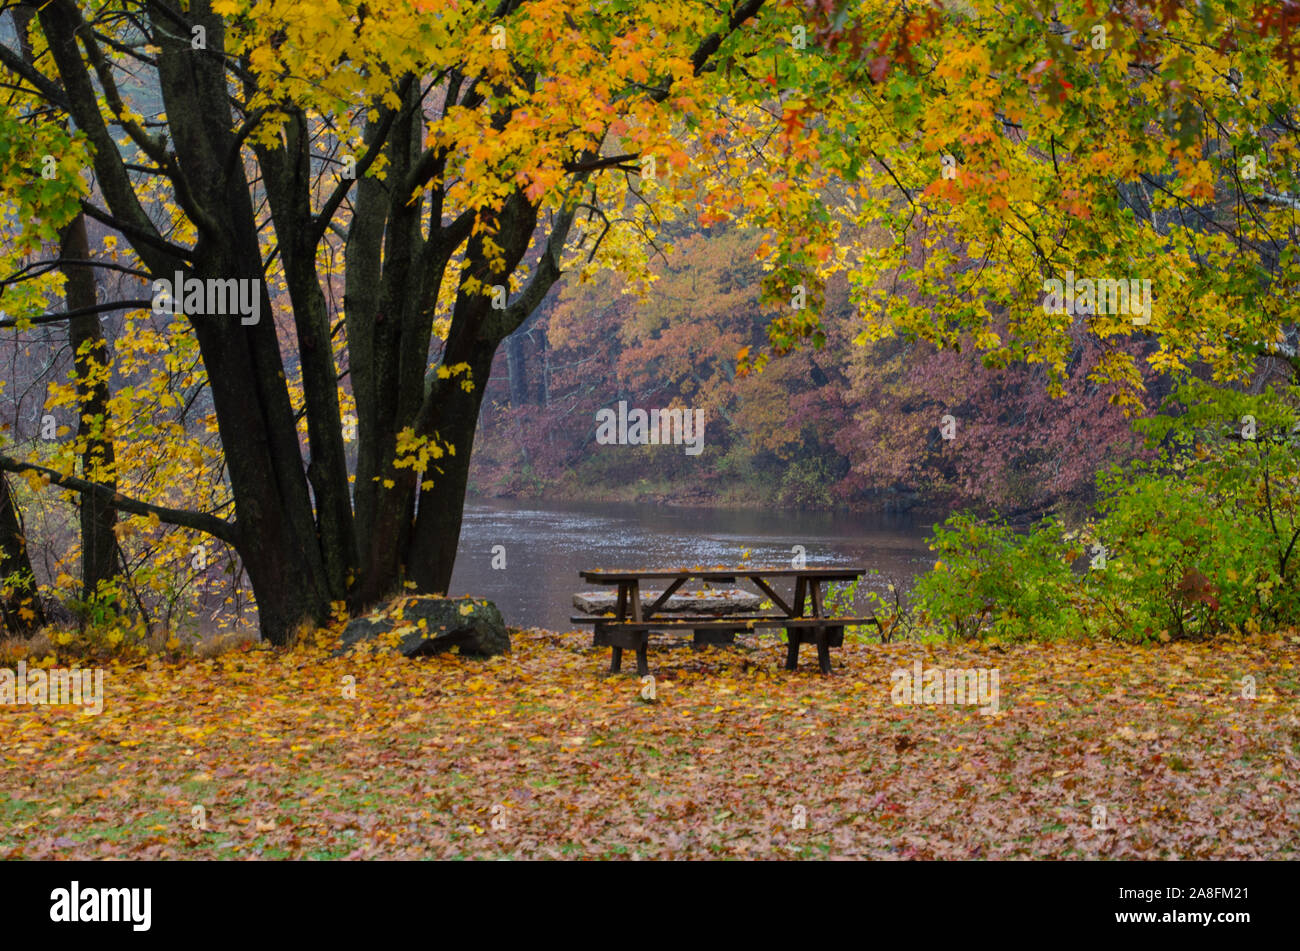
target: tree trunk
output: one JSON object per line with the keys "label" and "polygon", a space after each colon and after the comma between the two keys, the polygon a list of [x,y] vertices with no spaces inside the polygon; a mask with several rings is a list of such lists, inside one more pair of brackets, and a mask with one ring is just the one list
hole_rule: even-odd
{"label": "tree trunk", "polygon": [[481,341],[476,347],[471,366],[475,385],[472,392],[466,392],[458,386],[447,387],[445,396],[438,403],[440,419],[437,429],[440,436],[456,447],[456,454],[439,460],[441,472],[430,476],[433,486],[420,492],[418,508],[407,554],[407,574],[422,592],[447,593],[458,547],[469,471],[480,408],[496,347]]}
{"label": "tree trunk", "polygon": [[[114,445],[107,431],[108,400],[109,396],[107,346],[98,315],[91,314],[70,319],[70,340],[75,358],[79,413],[78,438],[82,446],[81,463],[82,478],[116,488]],[[115,531],[117,511],[100,497],[83,493],[79,500],[82,555],[82,598],[90,600],[102,585],[113,580],[119,574]],[[72,311],[93,307],[97,302],[95,280],[91,267],[65,262],[89,260],[90,256],[84,214],[78,214],[64,231],[61,244],[62,270],[66,277],[65,295],[67,310]]]}
{"label": "tree trunk", "polygon": [[542,324],[539,328],[539,345],[542,356],[542,369],[539,381],[539,405],[544,409],[549,406],[549,363],[550,351],[546,326]]}
{"label": "tree trunk", "polygon": [[27,637],[46,623],[37,593],[35,580],[19,515],[6,476],[0,472],[0,612],[6,629],[16,636]]}
{"label": "tree trunk", "polygon": [[[114,445],[107,433],[108,400],[107,353],[99,315],[89,314],[69,319],[69,329],[77,386],[79,415],[77,433],[82,448],[81,465],[82,478],[116,488]],[[82,494],[78,502],[82,552],[82,600],[91,600],[101,585],[117,577],[116,510],[94,495]],[[60,247],[61,269],[65,277],[65,299],[67,311],[88,310],[98,302],[95,276],[91,266],[69,263],[91,259],[84,213],[78,213],[62,234]],[[36,8],[20,3],[13,12],[22,59],[35,66],[34,50],[28,32]]]}
{"label": "tree trunk", "polygon": [[[160,29],[159,79],[174,145],[182,165],[192,169],[187,200],[202,223],[192,269],[173,263],[186,279],[255,281],[259,296],[260,320],[247,326],[237,314],[187,315],[198,340],[209,381],[234,499],[239,553],[253,585],[263,635],[276,645],[288,644],[301,621],[322,623],[328,619],[331,591],[269,294],[267,289],[252,197],[244,163],[224,161],[238,152],[222,57],[193,55],[189,37]],[[206,27],[210,47],[219,48],[225,24],[206,9],[193,18]],[[158,278],[168,276],[166,266],[149,266]]]}
{"label": "tree trunk", "polygon": [[529,402],[528,378],[524,336],[521,328],[506,339],[505,344],[510,404],[511,409],[521,408]]}

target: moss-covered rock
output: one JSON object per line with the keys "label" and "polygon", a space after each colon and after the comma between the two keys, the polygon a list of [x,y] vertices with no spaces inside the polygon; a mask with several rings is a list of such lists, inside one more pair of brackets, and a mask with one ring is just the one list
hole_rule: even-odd
{"label": "moss-covered rock", "polygon": [[436,653],[456,647],[464,654],[487,657],[510,652],[510,640],[501,614],[492,602],[480,599],[425,596],[401,596],[370,615],[354,618],[345,628],[342,641],[344,649],[388,633],[395,635],[397,650],[409,657]]}

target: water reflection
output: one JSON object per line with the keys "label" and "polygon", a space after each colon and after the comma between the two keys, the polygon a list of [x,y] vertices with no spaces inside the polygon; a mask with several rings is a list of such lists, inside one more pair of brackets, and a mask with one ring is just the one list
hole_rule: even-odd
{"label": "water reflection", "polygon": [[[603,567],[669,568],[699,564],[739,564],[746,550],[752,563],[789,565],[794,545],[804,546],[808,565],[859,565],[882,572],[864,579],[863,585],[883,590],[888,580],[907,581],[932,561],[924,541],[937,518],[904,514],[859,514],[711,509],[624,503],[549,503],[484,500],[466,507],[457,562],[449,591],[454,595],[469,594],[494,600],[511,626],[570,630],[571,594],[588,586],[577,577],[580,569]],[[504,559],[505,569],[493,569],[494,546],[504,546]]]}

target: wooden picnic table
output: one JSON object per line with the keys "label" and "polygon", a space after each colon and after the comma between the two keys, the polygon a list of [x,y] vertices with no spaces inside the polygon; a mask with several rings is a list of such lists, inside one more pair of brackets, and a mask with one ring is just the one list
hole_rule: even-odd
{"label": "wooden picnic table", "polygon": [[[618,585],[616,608],[612,617],[573,617],[571,622],[595,624],[593,645],[612,647],[610,672],[619,672],[624,648],[635,649],[638,675],[648,674],[648,635],[651,630],[668,631],[687,629],[694,631],[696,643],[732,643],[737,632],[762,628],[785,628],[787,637],[786,670],[796,670],[800,643],[816,643],[821,673],[831,673],[829,647],[842,645],[844,625],[879,623],[874,617],[826,617],[821,585],[834,581],[853,581],[865,574],[865,569],[854,567],[759,567],[698,566],[678,569],[596,569],[579,571],[580,578],[592,584]],[[690,580],[735,584],[739,578],[750,582],[775,605],[773,611],[765,614],[731,614],[704,619],[683,619],[680,614],[665,618],[661,612],[671,597]],[[668,585],[653,603],[643,611],[640,590],[642,581],[668,581]],[[772,582],[793,581],[793,594],[787,597],[776,591]],[[811,615],[805,612],[811,600]]]}

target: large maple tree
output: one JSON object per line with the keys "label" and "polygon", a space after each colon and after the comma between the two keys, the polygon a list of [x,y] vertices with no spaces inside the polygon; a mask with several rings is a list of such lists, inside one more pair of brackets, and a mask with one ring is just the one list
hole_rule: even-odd
{"label": "large maple tree", "polygon": [[[355,2],[53,2],[37,5],[28,36],[34,59],[0,47],[0,62],[13,89],[6,112],[5,187],[19,202],[7,263],[50,252],[49,238],[79,211],[121,234],[150,279],[261,280],[260,312],[273,314],[271,284],[283,289],[287,313],[253,324],[218,314],[183,318],[199,348],[220,435],[235,518],[153,504],[122,487],[6,455],[4,469],[40,472],[56,484],[223,539],[237,549],[257,599],[264,633],[281,642],[301,619],[323,619],[332,601],[364,607],[408,582],[423,591],[445,591],[457,544],[467,471],[484,384],[497,346],[527,318],[565,268],[643,267],[648,234],[692,196],[735,140],[714,104],[726,100],[753,113],[770,92],[758,75],[717,65],[752,59],[790,36],[778,17],[756,25],[761,0],[719,8],[708,3],[422,3],[384,7]],[[68,318],[70,310],[40,313],[51,289],[14,285],[10,323]],[[356,470],[350,474],[339,378],[356,409]],[[46,154],[55,156],[56,176],[40,175]]]}

